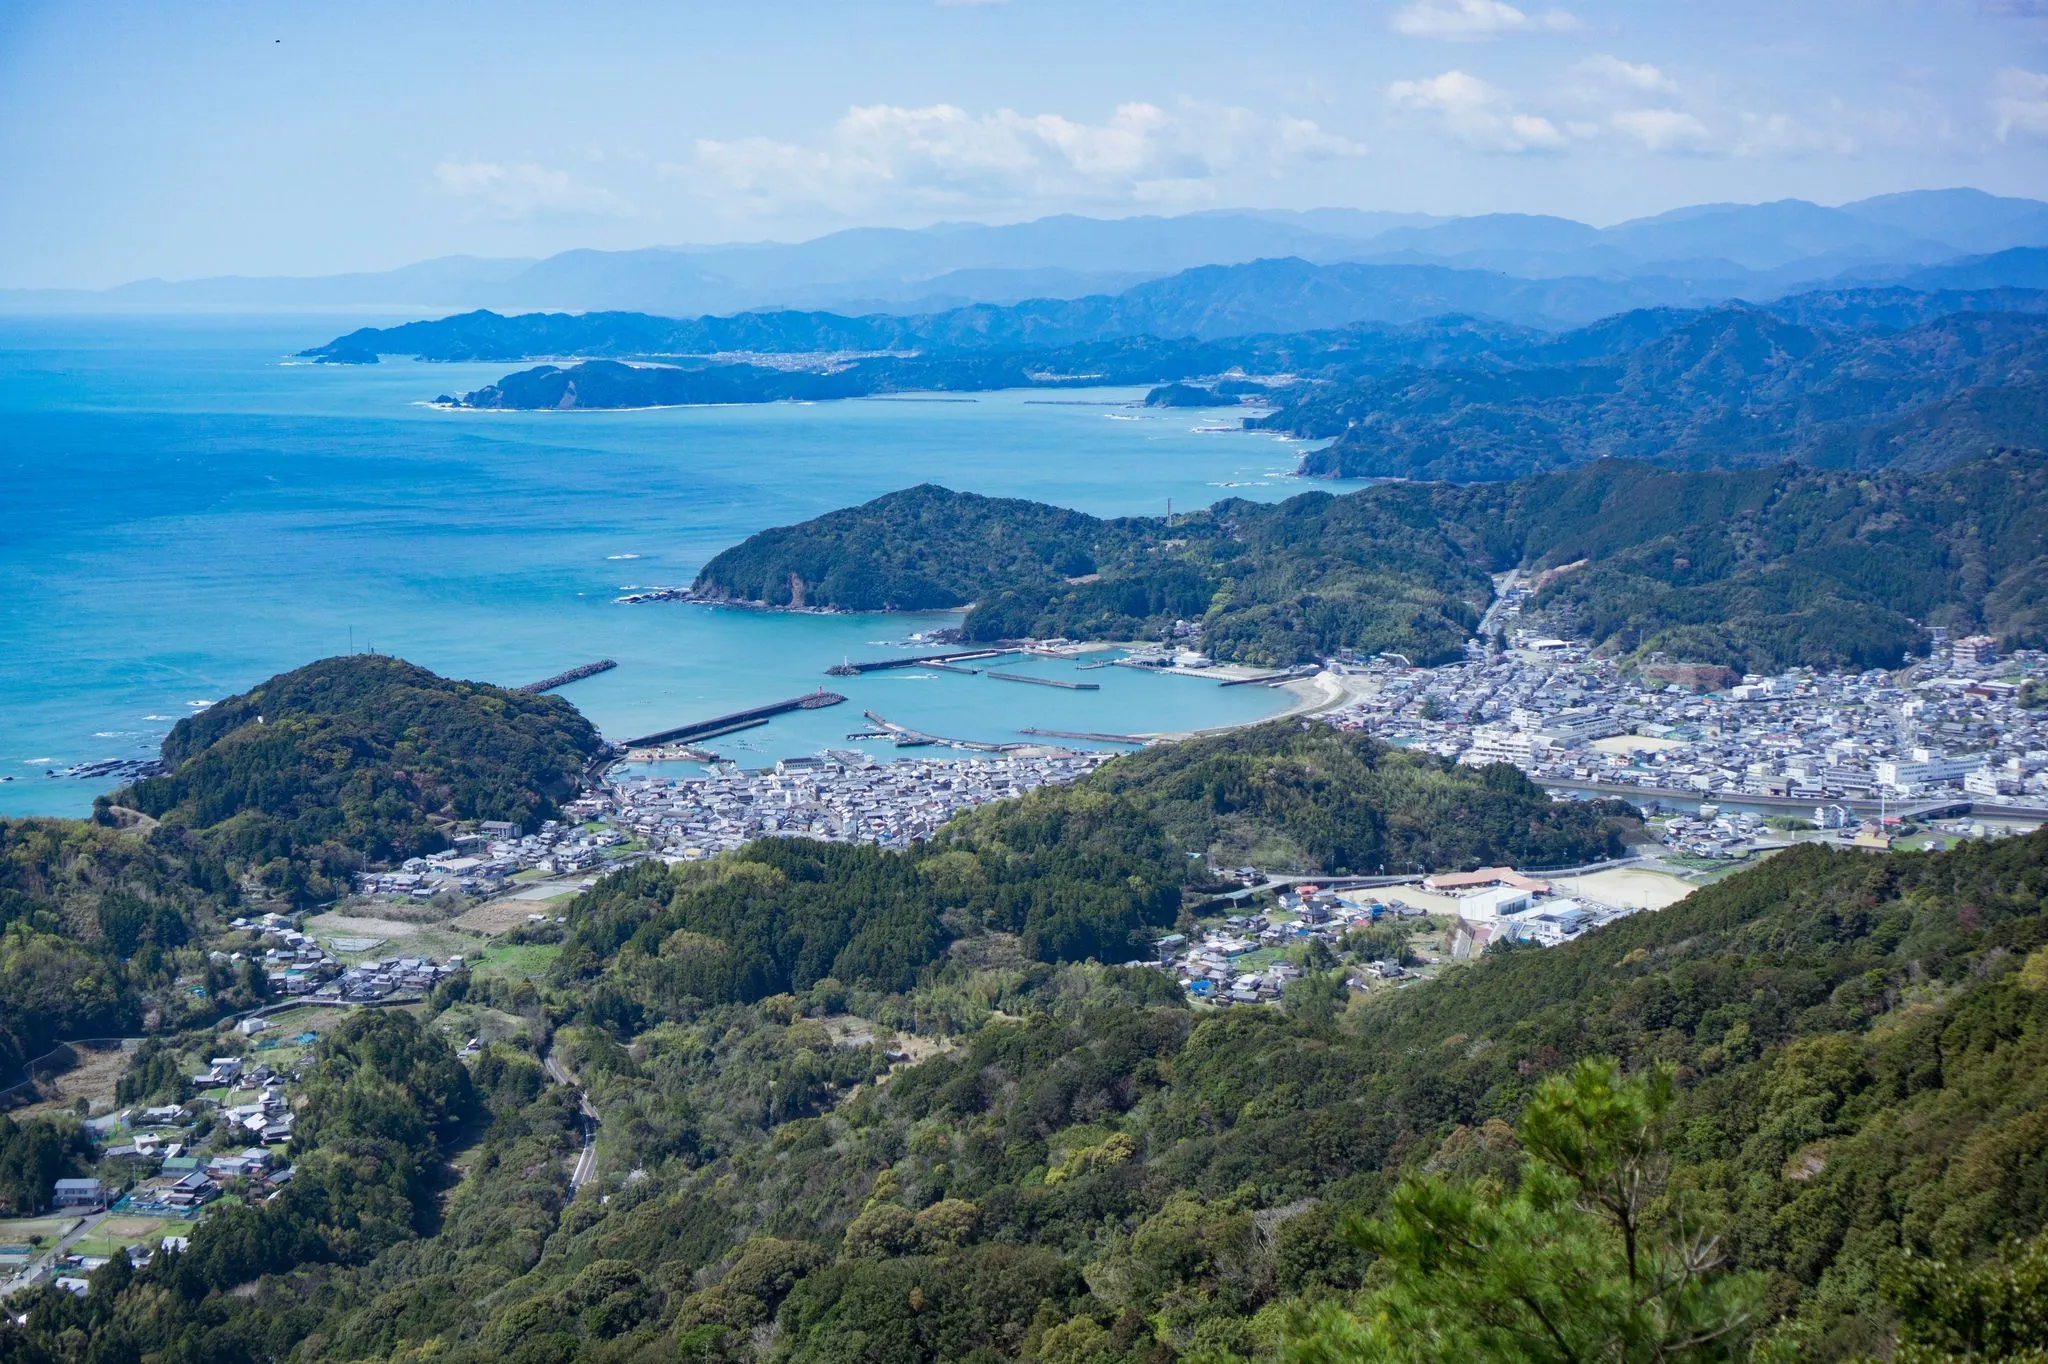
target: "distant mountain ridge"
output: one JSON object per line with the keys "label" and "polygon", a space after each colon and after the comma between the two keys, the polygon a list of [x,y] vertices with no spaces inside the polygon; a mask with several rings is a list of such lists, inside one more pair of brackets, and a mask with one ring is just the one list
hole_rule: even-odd
{"label": "distant mountain ridge", "polygon": [[1096,219],[1065,215],[1010,225],[943,224],[921,229],[857,228],[803,242],[567,251],[541,260],[446,258],[387,271],[304,279],[147,280],[107,290],[0,290],[0,309],[347,308],[396,310],[622,310],[687,315],[776,307],[925,313],[968,302],[1010,303],[1032,296],[1081,297],[1199,266],[1292,256],[1317,263],[1431,264],[1499,272],[1521,278],[1672,279],[1699,291],[1679,301],[1698,303],[1729,296],[1764,298],[1842,278],[1888,279],[1939,263],[2023,247],[2048,247],[2048,203],[1958,189],[1910,192],[1831,207],[1794,200],[1755,205],[1699,205],[1600,229],[1564,218],[1504,213],[1461,218],[1354,210],[1222,210],[1171,217]]}
{"label": "distant mountain ridge", "polygon": [[[1840,305],[1773,310],[1739,306],[1635,321],[1635,341],[1650,320],[1672,323],[1668,331],[1631,347],[1510,365],[1454,363],[1428,368],[1395,365],[1348,376],[1326,376],[1291,391],[1278,411],[1254,424],[1334,442],[1306,457],[1302,472],[1330,476],[1489,480],[1569,468],[1604,458],[1642,459],[1675,467],[1726,467],[1787,459],[1829,467],[1931,469],[1999,447],[2048,447],[2048,320],[2041,295],[2002,294],[2007,307],[2024,303],[2029,311],[1959,311],[1907,323],[1911,310],[1896,302],[1829,300]],[[1882,317],[1892,324],[1848,330],[1817,321]]]}
{"label": "distant mountain ridge", "polygon": [[[1636,308],[1560,333],[1454,314],[1410,322],[1365,322],[1294,334],[1206,337],[1181,333],[1257,325],[1270,307],[1297,316],[1324,306],[1340,317],[1364,297],[1341,287],[1366,266],[1318,267],[1293,261],[1193,271],[1107,299],[971,308],[924,318],[772,313],[679,322],[633,314],[501,316],[486,313],[351,334],[307,353],[336,361],[369,360],[397,345],[440,360],[527,356],[540,352],[670,358],[656,365],[602,357],[525,369],[446,403],[481,408],[619,408],[851,398],[891,392],[1169,384],[1241,373],[1278,408],[1250,424],[1332,443],[1304,457],[1304,474],[1490,481],[1624,457],[1677,467],[1734,467],[1789,458],[1830,467],[1935,469],[2003,447],[2048,447],[2048,292],[2005,288],[1931,293],[1897,287],[1818,291],[1762,307],[1736,302],[1709,309]],[[804,364],[755,363],[748,355],[806,355]],[[1331,282],[1313,306],[1295,302]]]}
{"label": "distant mountain ridge", "polygon": [[431,360],[516,360],[565,356],[631,358],[689,355],[1043,347],[1141,336],[1211,340],[1237,336],[1313,332],[1363,323],[1412,323],[1449,314],[1489,317],[1545,329],[1580,325],[1634,308],[1689,305],[1696,291],[1672,281],[1522,280],[1494,273],[1427,265],[1317,264],[1292,257],[1225,266],[1201,266],[1109,296],[1030,300],[1007,306],[976,304],[925,315],[878,313],[857,317],[818,311],[761,311],[683,320],[631,313],[501,315],[485,311],[385,328],[363,328],[301,353],[308,358],[359,364],[390,353]]}

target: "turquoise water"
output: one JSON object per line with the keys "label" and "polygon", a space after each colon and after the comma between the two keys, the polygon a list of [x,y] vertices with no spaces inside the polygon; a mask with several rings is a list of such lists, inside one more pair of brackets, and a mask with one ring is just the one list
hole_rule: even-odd
{"label": "turquoise water", "polygon": [[82,762],[151,755],[170,724],[193,708],[314,658],[370,645],[445,673],[516,685],[604,656],[621,666],[562,692],[615,739],[831,686],[852,704],[783,718],[715,745],[748,763],[843,745],[865,710],[946,737],[1008,741],[1023,726],[1118,733],[1187,728],[1256,718],[1285,704],[1284,693],[1036,661],[1021,669],[1103,683],[1100,693],[1076,693],[926,672],[825,679],[829,664],[900,651],[906,635],[952,617],[798,616],[612,600],[625,587],[689,583],[705,558],[748,534],[924,481],[1114,514],[1151,514],[1235,495],[1275,501],[1311,486],[1286,476],[1299,451],[1264,435],[1197,433],[1203,416],[1135,410],[1132,391],[985,394],[968,401],[865,401],[609,413],[441,412],[422,402],[501,377],[507,365],[301,366],[285,358],[363,319],[0,320],[0,776],[0,814],[82,814],[103,784],[41,774]]}

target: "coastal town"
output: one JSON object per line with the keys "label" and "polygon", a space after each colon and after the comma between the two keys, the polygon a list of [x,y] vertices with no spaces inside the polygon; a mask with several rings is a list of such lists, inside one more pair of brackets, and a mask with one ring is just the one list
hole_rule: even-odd
{"label": "coastal town", "polygon": [[602,817],[672,858],[693,859],[735,849],[760,837],[791,836],[902,847],[925,839],[961,810],[1079,779],[1114,755],[1106,752],[1075,753],[1050,748],[1033,753],[956,759],[902,759],[882,764],[857,751],[833,751],[817,757],[782,759],[771,768],[751,772],[728,764],[698,775],[678,777],[640,776],[620,781],[574,807],[580,813]]}
{"label": "coastal town", "polygon": [[2004,654],[1990,637],[1951,639],[1936,631],[1928,655],[1897,671],[1830,672],[1804,668],[1766,676],[1648,662],[1630,668],[1520,619],[1527,591],[1510,588],[1497,606],[1500,632],[1471,640],[1464,660],[1433,669],[1415,669],[1396,659],[1359,660],[1352,672],[1352,699],[1326,716],[1330,723],[1473,765],[1509,762],[1554,791],[1618,796],[1652,813],[1734,804],[1837,830],[1911,817],[1971,813],[2038,822],[2048,812],[2048,654],[2027,649]]}
{"label": "coastal town", "polygon": [[[1629,669],[1520,618],[1521,594],[1504,594],[1498,635],[1475,637],[1464,660],[1428,670],[1394,657],[1332,659],[1289,683],[1335,697],[1318,720],[1470,765],[1510,762],[1562,800],[1621,796],[1646,813],[1651,835],[1617,861],[1561,871],[1508,867],[1332,881],[1253,866],[1209,868],[1221,884],[1131,966],[1163,972],[1195,1008],[1295,1007],[1310,972],[1354,995],[1404,989],[1504,944],[1554,948],[1628,915],[1666,906],[1737,865],[1807,837],[1881,849],[1907,830],[1990,837],[2048,817],[2048,710],[2036,705],[2048,654],[1999,651],[1989,639],[1944,640],[1904,671],[1702,678],[1652,663]],[[323,915],[269,911],[235,918],[208,955],[214,965],[262,975],[266,1007],[224,1023],[171,1102],[129,1103],[88,1119],[94,1174],[60,1180],[32,1238],[0,1247],[9,1292],[44,1282],[82,1295],[94,1270],[118,1253],[137,1265],[183,1246],[213,1204],[273,1199],[289,1183],[301,1066],[326,1026],[352,1008],[421,1005],[504,946],[558,941],[564,917],[554,904],[631,861],[693,862],[779,835],[903,848],[929,838],[960,811],[1086,777],[1115,753],[1037,748],[881,762],[860,751],[833,749],[751,770],[723,761],[664,762],[615,749],[614,764],[546,821],[471,821],[451,830],[448,849],[358,874],[354,897]],[[1179,640],[1173,670],[1196,674],[1208,661]],[[405,939],[421,922],[441,925],[432,950]]]}

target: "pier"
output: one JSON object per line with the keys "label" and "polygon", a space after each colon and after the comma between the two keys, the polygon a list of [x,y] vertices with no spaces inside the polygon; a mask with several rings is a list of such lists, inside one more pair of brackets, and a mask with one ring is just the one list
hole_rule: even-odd
{"label": "pier", "polygon": [[1149,746],[1154,740],[1141,736],[1093,732],[1071,731],[1026,727],[1017,731],[1023,734],[1035,736],[1089,742],[1098,742],[1137,746]]}
{"label": "pier", "polygon": [[1008,682],[1026,683],[1030,684],[1076,691],[1100,691],[1100,684],[1091,682],[1080,682],[1018,674],[990,671],[985,674],[990,679]]}
{"label": "pier", "polygon": [[998,657],[1020,652],[1013,648],[984,648],[971,650],[909,656],[857,662],[847,661],[827,669],[827,676],[854,676],[869,672],[911,667],[935,665]]}
{"label": "pier", "polygon": [[846,697],[821,690],[811,694],[660,731],[624,741],[628,748],[652,747],[672,743],[686,743],[693,740],[725,734],[765,723],[774,716],[798,710],[818,709],[843,703]]}
{"label": "pier", "polygon": [[977,752],[1005,753],[1027,746],[1014,743],[1002,744],[952,739],[926,734],[889,721],[872,711],[865,711],[865,717],[878,729],[888,732],[899,747],[939,745]]}
{"label": "pier", "polygon": [[614,660],[603,659],[587,663],[517,689],[522,694],[542,694],[573,682],[614,669],[618,666]]}
{"label": "pier", "polygon": [[1322,670],[1320,664],[1244,678],[1225,679],[1218,684],[1222,687],[1231,687],[1257,685],[1279,686],[1291,681],[1302,680],[1318,675]]}

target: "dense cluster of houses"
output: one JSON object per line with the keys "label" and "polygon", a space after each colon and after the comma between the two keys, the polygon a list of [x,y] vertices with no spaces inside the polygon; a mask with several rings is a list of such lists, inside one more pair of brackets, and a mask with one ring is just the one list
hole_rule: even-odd
{"label": "dense cluster of houses", "polygon": [[[430,956],[400,956],[346,965],[317,940],[299,930],[292,919],[278,913],[267,913],[257,918],[235,918],[230,927],[258,933],[263,941],[279,944],[265,948],[258,959],[265,971],[272,996],[308,997],[315,1002],[373,1003],[397,996],[424,995],[440,980],[463,967],[464,958],[457,954],[444,963]],[[265,1030],[271,1024],[260,1016],[242,1020],[237,1026],[247,1036]],[[215,951],[209,955],[216,962],[235,963],[247,959],[249,953]],[[369,950],[375,940],[364,940],[363,950]]]}
{"label": "dense cluster of houses", "polygon": [[[1191,1000],[1223,1007],[1277,1002],[1302,971],[1283,951],[1317,941],[1336,951],[1350,931],[1387,920],[1418,919],[1434,913],[1453,920],[1447,941],[1453,957],[1476,956],[1503,940],[1552,947],[1635,911],[1557,892],[1551,883],[1504,867],[1429,876],[1410,884],[1425,894],[1400,898],[1397,885],[1352,889],[1303,884],[1278,891],[1272,911],[1230,916],[1194,937],[1176,932],[1157,939],[1157,962],[1136,962],[1172,971]],[[1357,960],[1346,969],[1355,987],[1414,978],[1415,973],[1396,959]],[[1233,873],[1249,883],[1258,879],[1247,867]],[[1410,902],[1427,898],[1432,909]]]}
{"label": "dense cluster of houses", "polygon": [[398,956],[363,962],[345,968],[334,978],[324,983],[312,992],[311,997],[316,1002],[374,1003],[395,998],[425,996],[438,981],[464,969],[466,958],[458,953],[444,962],[430,956]]}
{"label": "dense cluster of houses", "polygon": [[960,810],[1026,793],[1041,786],[1072,782],[1109,759],[1106,753],[1007,754],[988,758],[878,762],[857,751],[835,752],[823,756],[785,759],[770,769],[747,771],[729,766],[682,778],[641,777],[622,780],[605,789],[609,821],[642,837],[671,859],[689,859],[729,851],[761,837],[781,835],[899,847],[924,839]]}
{"label": "dense cluster of houses", "polygon": [[1628,674],[1576,644],[1517,628],[1506,651],[1476,646],[1465,661],[1426,671],[1383,658],[1364,666],[1379,678],[1377,689],[1331,717],[1333,723],[1473,764],[1511,762],[1540,780],[1633,788],[1711,798],[1770,797],[1826,805],[1848,799],[1955,797],[2048,810],[2048,708],[2021,706],[2024,680],[2048,678],[2048,655],[2028,650],[2000,658],[1994,641],[1974,638],[1943,645],[1908,673],[1794,671],[1772,676],[1712,678],[1718,690],[1701,694],[1700,679],[1653,666]]}
{"label": "dense cluster of houses", "polygon": [[[229,927],[258,934],[265,946],[259,959],[272,995],[301,995],[311,993],[323,982],[340,973],[342,965],[315,940],[298,929],[293,919],[273,911],[254,918],[235,918]],[[211,961],[237,964],[249,955],[239,951],[225,952],[217,950],[209,954]]]}
{"label": "dense cluster of houses", "polygon": [[624,841],[625,835],[611,829],[585,829],[583,823],[608,809],[609,801],[587,796],[564,809],[566,820],[545,820],[533,834],[524,834],[510,821],[481,821],[475,831],[456,835],[450,849],[425,857],[411,858],[389,871],[365,872],[357,877],[356,890],[362,894],[429,900],[443,893],[477,896],[495,894],[522,871],[536,871],[546,875],[570,875],[599,867],[606,849]]}
{"label": "dense cluster of houses", "polygon": [[[1301,976],[1300,968],[1274,950],[1319,942],[1334,949],[1347,931],[1389,917],[1421,917],[1424,911],[1371,892],[1330,890],[1311,884],[1278,891],[1275,912],[1226,916],[1221,925],[1193,940],[1179,932],[1157,939],[1158,965],[1172,972],[1191,999],[1220,1006],[1277,1002],[1289,982]],[[1361,974],[1376,979],[1401,979],[1408,974],[1398,961],[1379,961],[1361,967]]]}

